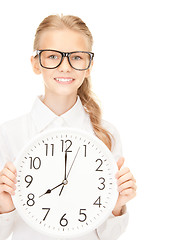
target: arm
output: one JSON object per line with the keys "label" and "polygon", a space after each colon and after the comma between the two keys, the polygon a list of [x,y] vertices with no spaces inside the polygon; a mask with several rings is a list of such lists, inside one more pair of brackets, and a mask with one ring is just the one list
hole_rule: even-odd
{"label": "arm", "polygon": [[13,231],[14,219],[15,221],[16,215],[16,210],[13,211],[8,213],[6,213],[0,214],[0,240],[6,240]]}
{"label": "arm", "polygon": [[11,234],[13,227],[15,216],[16,211],[14,211],[15,209],[11,196],[12,195],[14,195],[14,192],[16,188],[15,185],[17,181],[16,180],[16,169],[12,162],[7,162],[2,170],[1,172],[0,170],[0,234],[0,239],[5,239]]}
{"label": "arm", "polygon": [[15,185],[17,182],[16,177],[16,173],[17,175],[16,169],[13,163],[11,162],[7,162],[2,170],[1,172],[0,170],[0,214],[7,213],[13,211],[15,208],[12,199],[11,195],[14,195],[15,193],[16,186]]}
{"label": "arm", "polygon": [[[103,121],[103,126],[113,135],[114,139],[112,137],[112,147],[111,151],[117,163],[118,168],[118,172],[113,174],[115,175],[114,176],[117,180],[119,195],[116,205],[113,210],[111,215],[109,217],[101,226],[97,228],[97,233],[100,239],[103,240],[114,240],[118,239],[125,230],[128,224],[129,216],[128,212],[126,210],[126,204],[130,199],[128,198],[133,197],[128,197],[128,191],[126,194],[126,185],[123,185],[125,181],[129,181],[128,180],[132,178],[130,174],[126,176],[127,172],[131,173],[129,169],[127,168],[122,168],[124,162],[124,158],[122,158],[122,146],[119,134],[115,127],[111,124],[106,121]],[[125,175],[124,179],[122,176]]]}
{"label": "arm", "polygon": [[117,240],[125,230],[128,224],[129,216],[129,214],[127,212],[122,215],[117,217],[115,217],[112,213],[109,217],[103,224],[96,229],[98,235],[100,239],[101,240]]}
{"label": "arm", "polygon": [[[0,130],[0,240],[3,240],[7,238],[11,233],[13,229],[13,226],[16,214],[16,211],[12,201],[11,195],[14,191],[15,189],[14,184],[15,186],[14,180],[15,182],[15,175],[16,171],[15,168],[11,162],[7,162],[11,159],[9,145],[6,140],[5,134],[3,130],[4,130],[1,125]],[[5,184],[6,181],[9,184]],[[9,179],[12,178],[12,180]]]}
{"label": "arm", "polygon": [[126,211],[126,203],[136,196],[136,182],[132,174],[128,168],[125,168],[121,169],[124,163],[124,158],[120,158],[118,162],[117,161],[118,169],[119,169],[115,176],[117,179],[117,183],[118,187],[119,195],[116,205],[111,215],[107,220],[107,221],[100,226],[97,230],[97,232],[101,240],[109,240],[113,239],[114,240],[118,239],[120,235],[124,232],[128,224],[128,219],[129,217],[127,212]]}

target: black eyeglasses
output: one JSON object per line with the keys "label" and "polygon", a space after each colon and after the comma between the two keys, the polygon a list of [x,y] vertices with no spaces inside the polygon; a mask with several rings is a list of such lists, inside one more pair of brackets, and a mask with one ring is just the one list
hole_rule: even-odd
{"label": "black eyeglasses", "polygon": [[40,64],[43,68],[50,69],[54,69],[58,67],[62,62],[65,56],[66,58],[67,56],[70,66],[76,70],[83,71],[83,70],[87,70],[90,66],[94,56],[94,53],[90,52],[83,51],[67,52],[62,52],[54,50],[48,49],[44,49],[46,50],[36,50],[33,55],[35,58],[38,54]]}

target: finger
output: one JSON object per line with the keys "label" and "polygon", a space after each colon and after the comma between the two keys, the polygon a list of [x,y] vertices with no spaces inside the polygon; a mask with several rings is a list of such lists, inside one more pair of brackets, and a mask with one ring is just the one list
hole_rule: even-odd
{"label": "finger", "polygon": [[117,162],[118,170],[120,170],[121,169],[123,165],[125,160],[124,157],[121,157]]}
{"label": "finger", "polygon": [[131,180],[128,181],[122,184],[118,187],[118,191],[121,192],[126,189],[131,188],[133,188],[135,191],[137,187],[136,187],[135,183]]}
{"label": "finger", "polygon": [[5,168],[9,169],[12,173],[17,174],[17,172],[16,168],[12,162],[8,162],[6,163],[4,168]]}
{"label": "finger", "polygon": [[135,197],[136,196],[136,192],[133,188],[129,188],[127,189],[126,189],[120,192],[120,195],[124,195],[129,197],[131,199]]}
{"label": "finger", "polygon": [[119,186],[124,183],[130,180],[132,180],[133,176],[131,172],[129,172],[125,174],[120,177],[117,181],[118,186]]}
{"label": "finger", "polygon": [[135,183],[136,183],[136,179],[134,177],[132,178]]}
{"label": "finger", "polygon": [[11,195],[15,195],[15,192],[13,188],[9,187],[9,186],[4,184],[0,184],[0,193],[3,192],[9,193]]}
{"label": "finger", "polygon": [[130,169],[126,167],[118,171],[115,175],[116,178],[118,179],[122,176],[128,173],[129,171],[130,173]]}
{"label": "finger", "polygon": [[4,184],[14,189],[15,191],[16,187],[15,184],[16,183],[18,182],[16,180],[15,183],[8,178],[8,176],[7,178],[4,174],[2,177],[1,175],[1,184]]}
{"label": "finger", "polygon": [[16,183],[16,175],[7,168],[4,168],[1,172],[0,183],[2,183],[2,176],[6,176],[8,178],[13,182]]}

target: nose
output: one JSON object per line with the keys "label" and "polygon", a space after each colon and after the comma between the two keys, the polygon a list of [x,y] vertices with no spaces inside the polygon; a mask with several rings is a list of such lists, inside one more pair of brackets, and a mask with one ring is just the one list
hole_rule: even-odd
{"label": "nose", "polygon": [[65,56],[62,61],[58,68],[59,71],[64,72],[70,72],[72,67],[70,65],[67,57]]}

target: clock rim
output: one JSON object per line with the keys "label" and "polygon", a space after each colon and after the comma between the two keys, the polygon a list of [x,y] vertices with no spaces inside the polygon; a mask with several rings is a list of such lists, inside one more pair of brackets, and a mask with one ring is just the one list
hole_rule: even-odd
{"label": "clock rim", "polygon": [[49,134],[52,133],[59,131],[57,132],[67,132],[80,134],[88,139],[93,140],[101,147],[103,148],[109,157],[108,159],[111,163],[111,167],[113,168],[114,174],[113,186],[115,194],[113,200],[112,198],[109,205],[108,203],[108,210],[103,218],[100,219],[100,221],[96,221],[96,223],[94,227],[90,226],[86,229],[78,233],[72,233],[72,236],[66,235],[60,235],[52,233],[45,231],[38,227],[37,228],[38,225],[33,223],[30,221],[28,221],[28,217],[27,219],[25,212],[24,214],[21,207],[21,204],[18,204],[16,195],[12,196],[12,199],[15,207],[18,213],[25,223],[27,224],[33,229],[39,233],[47,236],[56,238],[65,239],[71,239],[80,237],[85,235],[96,229],[107,220],[109,216],[110,216],[118,198],[117,184],[116,183],[115,174],[118,170],[116,162],[114,157],[112,153],[108,148],[97,136],[92,133],[89,132],[89,133],[84,130],[79,129],[75,128],[64,127],[56,128],[49,129],[37,134],[33,137],[22,147],[17,156],[13,164],[17,167],[23,154],[28,148],[31,145],[36,141],[42,137],[44,137]]}

